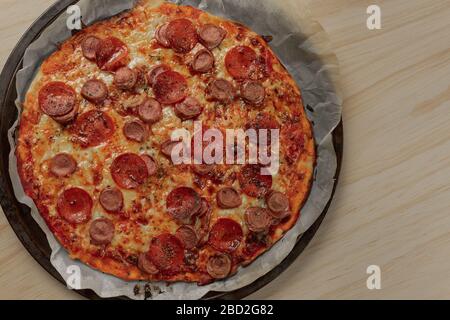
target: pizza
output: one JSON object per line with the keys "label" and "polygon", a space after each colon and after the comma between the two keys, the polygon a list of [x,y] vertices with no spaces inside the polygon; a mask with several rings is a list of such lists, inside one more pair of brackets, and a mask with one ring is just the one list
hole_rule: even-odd
{"label": "pizza", "polygon": [[[304,110],[300,89],[268,45],[270,37],[260,36],[241,24],[216,17],[195,8],[168,3],[154,3],[142,0],[131,10],[84,28],[66,41],[42,63],[28,90],[21,114],[17,148],[18,169],[25,192],[34,202],[49,228],[70,256],[102,272],[127,280],[191,282],[203,285],[229,277],[267,251],[296,223],[311,187],[316,156],[312,128]],[[183,143],[173,137],[173,131],[182,128],[192,133],[196,123],[201,123],[200,136],[212,128],[217,133],[231,129],[254,130],[260,132],[279,132],[278,169],[276,174],[262,174],[265,164],[245,158],[243,163],[219,161],[174,164],[173,151]],[[250,142],[246,140],[240,155],[248,153]],[[207,148],[213,140],[202,139],[200,144]]]}

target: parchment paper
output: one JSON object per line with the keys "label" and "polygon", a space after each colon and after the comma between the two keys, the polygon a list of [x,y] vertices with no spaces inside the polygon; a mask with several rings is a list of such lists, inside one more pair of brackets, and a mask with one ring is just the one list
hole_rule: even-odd
{"label": "parchment paper", "polygon": [[[337,88],[338,64],[336,57],[330,50],[328,38],[319,23],[310,18],[307,2],[299,0],[295,11],[283,6],[284,1],[268,0],[263,1],[245,0],[210,0],[204,1],[187,0],[173,2],[191,5],[216,15],[241,22],[262,35],[272,35],[274,39],[270,44],[300,86],[308,115],[313,123],[318,155],[315,178],[310,195],[301,212],[301,217],[295,226],[276,244],[266,253],[249,266],[239,270],[237,274],[227,280],[200,287],[195,284],[179,283],[168,285],[164,283],[153,283],[149,285],[152,295],[151,299],[199,299],[210,291],[230,291],[246,286],[265,274],[279,264],[293,248],[297,240],[314,222],[320,215],[330,198],[334,183],[334,176],[337,165],[331,134],[340,121],[342,100]],[[127,296],[133,299],[144,299],[144,294],[134,295],[134,289],[137,284],[142,287],[143,282],[127,282],[94,270],[82,263],[72,260],[50,232],[31,199],[25,195],[17,171],[17,160],[14,153],[15,147],[15,134],[18,124],[18,120],[9,131],[9,140],[11,145],[10,164],[10,174],[17,199],[31,208],[31,214],[45,233],[52,250],[51,263],[66,281],[75,289],[92,289],[101,297]],[[29,85],[43,60],[57,48],[57,44],[69,38],[71,34],[66,25],[67,16],[63,14],[45,30],[39,39],[29,46],[24,57],[24,67],[17,74],[17,89],[18,97],[16,104],[19,111]],[[133,7],[135,0],[81,0],[78,4],[82,10],[84,24],[88,25],[98,20],[106,18]],[[70,277],[76,269],[81,271],[81,282],[77,287]]]}

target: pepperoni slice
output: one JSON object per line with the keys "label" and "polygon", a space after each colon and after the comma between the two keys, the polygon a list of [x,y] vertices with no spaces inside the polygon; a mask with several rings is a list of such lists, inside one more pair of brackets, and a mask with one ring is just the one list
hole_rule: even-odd
{"label": "pepperoni slice", "polygon": [[50,172],[57,177],[65,177],[69,176],[75,172],[77,168],[77,163],[75,159],[70,155],[66,153],[60,153],[51,159],[49,167]]}
{"label": "pepperoni slice", "polygon": [[112,221],[103,217],[92,222],[89,231],[92,244],[97,245],[106,245],[110,244],[114,236],[115,231],[115,227]]}
{"label": "pepperoni slice", "polygon": [[168,196],[166,202],[167,211],[174,219],[183,224],[190,224],[191,218],[195,215],[200,211],[202,206],[201,199],[199,195],[194,189],[187,187],[181,187],[172,191]]}
{"label": "pepperoni slice", "polygon": [[42,111],[46,114],[51,117],[58,117],[66,115],[70,113],[74,108],[75,110],[77,104],[76,93],[73,88],[66,84],[62,82],[50,82],[40,89],[38,99],[39,105]]}
{"label": "pepperoni slice", "polygon": [[170,234],[162,234],[152,239],[149,251],[148,256],[153,264],[161,271],[170,273],[179,271],[184,259],[184,250],[183,245],[180,240],[176,237]]}
{"label": "pepperoni slice", "polygon": [[176,232],[175,236],[183,243],[185,249],[189,250],[195,248],[197,245],[199,241],[198,237],[195,231],[192,227],[188,226],[181,226]]}
{"label": "pepperoni slice", "polygon": [[98,110],[91,110],[79,116],[73,128],[73,130],[77,137],[77,142],[81,144],[84,147],[93,147],[99,145],[109,139],[113,135],[115,128],[114,123],[110,116],[103,112]]}
{"label": "pepperoni slice", "polygon": [[87,100],[97,105],[103,103],[104,101],[108,96],[108,89],[105,83],[101,80],[95,79],[91,79],[86,82],[83,86],[81,90],[81,95]]}
{"label": "pepperoni slice", "polygon": [[99,197],[99,201],[101,205],[107,212],[116,213],[122,210],[124,204],[124,200],[122,192],[119,189],[115,188],[105,188],[101,193]]}
{"label": "pepperoni slice", "polygon": [[180,74],[174,71],[166,71],[156,76],[155,81],[153,88],[156,99],[161,103],[170,105],[175,103],[180,102],[186,98],[187,94],[187,88],[188,88],[186,79]]}
{"label": "pepperoni slice", "polygon": [[68,222],[72,224],[82,224],[90,220],[91,217],[93,204],[91,196],[85,191],[79,188],[71,188],[64,191],[59,197],[57,203],[57,211],[60,216]]}
{"label": "pepperoni slice", "polygon": [[152,68],[150,70],[147,74],[147,81],[149,85],[149,86],[153,87],[155,83],[156,79],[157,76],[162,73],[171,70],[170,67],[164,64],[160,64],[160,65],[155,66]]}
{"label": "pepperoni slice", "polygon": [[271,116],[270,114],[266,113],[258,113],[258,114],[255,119],[251,121],[245,126],[247,130],[249,128],[257,130],[264,129],[279,129],[280,126],[276,119]]}
{"label": "pepperoni slice", "polygon": [[257,232],[262,232],[267,231],[272,224],[273,220],[271,216],[270,211],[265,208],[253,207],[246,210],[245,215],[245,220],[248,227],[250,231]]}
{"label": "pepperoni slice", "polygon": [[206,73],[212,70],[214,66],[215,60],[215,59],[213,55],[209,50],[204,49],[199,51],[195,54],[192,64],[192,68],[195,72],[202,73]]}
{"label": "pepperoni slice", "polygon": [[154,124],[160,121],[163,117],[163,113],[162,108],[159,102],[156,100],[152,98],[146,98],[143,103],[140,104],[138,108],[138,115],[140,119],[146,123],[150,124]]}
{"label": "pepperoni slice", "polygon": [[236,91],[232,83],[224,79],[216,79],[211,82],[208,86],[206,90],[207,93],[212,100],[215,100],[224,103],[230,103],[234,100],[236,93]]}
{"label": "pepperoni slice", "polygon": [[157,29],[155,33],[155,38],[160,45],[167,48],[170,47],[170,43],[168,39],[167,38],[167,28],[169,24],[170,23],[165,23],[167,24],[160,25]]}
{"label": "pepperoni slice", "polygon": [[240,185],[243,192],[249,196],[253,197],[258,198],[265,196],[270,189],[272,185],[272,176],[268,175],[261,175],[261,167],[258,165],[247,165],[242,168],[238,178],[239,178]]}
{"label": "pepperoni slice", "polygon": [[290,164],[296,163],[304,151],[305,145],[305,134],[303,129],[300,124],[293,124],[282,128],[282,132],[283,146],[285,150],[286,161]]}
{"label": "pepperoni slice", "polygon": [[218,191],[216,198],[217,198],[217,203],[220,208],[225,209],[230,209],[239,207],[242,203],[242,200],[240,195],[238,191],[231,187],[225,187]]}
{"label": "pepperoni slice", "polygon": [[231,258],[227,255],[223,254],[218,254],[209,258],[208,262],[207,263],[207,271],[210,276],[215,279],[224,279],[230,274],[232,266],[232,262]]}
{"label": "pepperoni slice", "polygon": [[137,73],[133,70],[127,67],[121,67],[115,72],[114,79],[114,85],[118,88],[122,90],[131,90],[136,86],[138,78]]}
{"label": "pepperoni slice", "polygon": [[182,17],[181,19],[176,19],[170,22],[165,30],[165,36],[166,36],[171,48],[178,53],[187,53],[191,51],[195,47],[198,42],[197,30],[191,21]]}
{"label": "pepperoni slice", "polygon": [[131,153],[127,153],[119,156],[113,161],[111,168],[111,173],[114,180],[118,186],[124,189],[134,189],[145,183],[145,182],[148,177],[148,169],[146,164],[144,160],[139,156],[135,154]]}
{"label": "pepperoni slice", "polygon": [[127,65],[128,61],[128,48],[125,43],[117,38],[113,37],[109,37],[101,41],[96,56],[96,61],[99,68],[104,71],[108,71],[112,72],[123,66]]}
{"label": "pepperoni slice", "polygon": [[206,24],[201,27],[201,28],[199,32],[199,39],[202,44],[210,50],[211,50],[217,47],[221,44],[227,33],[224,29],[220,27],[213,24]]}
{"label": "pepperoni slice", "polygon": [[151,176],[155,175],[158,169],[158,167],[156,161],[151,156],[147,155],[142,155],[141,157],[144,161],[146,164],[148,171],[149,176]]}
{"label": "pepperoni slice", "polygon": [[156,267],[151,261],[151,260],[146,253],[141,253],[138,258],[138,268],[145,273],[153,275],[159,273],[159,271]]}
{"label": "pepperoni slice", "polygon": [[141,143],[145,141],[146,140],[148,136],[148,132],[146,128],[144,123],[143,123],[139,120],[133,120],[128,122],[124,125],[123,132],[125,137],[129,140]]}
{"label": "pepperoni slice", "polygon": [[239,246],[242,240],[243,236],[243,232],[241,226],[235,221],[231,219],[225,218],[220,218],[214,225],[210,231],[209,242],[214,248],[220,251],[227,252],[232,252],[236,250]]}
{"label": "pepperoni slice", "polygon": [[247,81],[241,85],[241,95],[242,97],[247,103],[255,105],[260,105],[264,102],[266,93],[265,94],[265,89],[260,82],[254,81]]}
{"label": "pepperoni slice", "polygon": [[257,62],[257,55],[255,51],[251,48],[247,46],[238,46],[231,49],[227,54],[225,58],[225,65],[228,72],[233,78],[242,80],[251,78],[252,74],[256,72]]}
{"label": "pepperoni slice", "polygon": [[197,99],[196,99],[192,97],[187,97],[184,101],[179,103],[175,105],[175,114],[182,120],[188,120],[197,118],[203,111],[203,107],[202,106]]}
{"label": "pepperoni slice", "polygon": [[266,201],[268,209],[269,209],[272,216],[273,217],[277,219],[281,219],[285,217],[285,216],[289,214],[290,205],[288,197],[284,194],[280,192],[275,191],[271,191],[266,197]]}
{"label": "pepperoni slice", "polygon": [[92,35],[87,37],[83,40],[81,45],[82,51],[84,57],[89,60],[94,61],[96,60],[97,52],[101,43],[101,39],[95,36]]}

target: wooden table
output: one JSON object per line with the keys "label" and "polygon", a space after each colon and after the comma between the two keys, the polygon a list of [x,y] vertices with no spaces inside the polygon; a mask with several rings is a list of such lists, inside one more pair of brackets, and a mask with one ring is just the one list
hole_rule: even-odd
{"label": "wooden table", "polygon": [[[250,298],[276,299],[419,298],[450,298],[450,0],[314,0],[311,5],[313,15],[319,20],[329,34],[341,65],[341,76],[344,98],[345,151],[341,182],[332,206],[320,229],[307,249],[295,263],[275,281]],[[17,239],[4,216],[0,214],[0,298],[43,299],[76,299],[80,297],[60,284],[35,262]],[[27,28],[55,0],[0,0],[0,40],[0,66],[4,64],[13,47]],[[366,26],[366,8],[371,4],[378,4],[382,11],[382,30],[369,31]],[[368,265],[380,265],[382,290],[368,290],[366,284]],[[295,11],[297,0],[291,0],[287,2]]]}

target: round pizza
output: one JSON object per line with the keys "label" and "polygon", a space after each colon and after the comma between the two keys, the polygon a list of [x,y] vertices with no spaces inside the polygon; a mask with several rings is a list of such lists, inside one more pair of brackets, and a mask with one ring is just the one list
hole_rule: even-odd
{"label": "round pizza", "polygon": [[[102,272],[127,280],[196,282],[201,285],[229,277],[271,248],[297,221],[311,186],[316,155],[312,129],[305,113],[299,88],[268,45],[271,37],[258,35],[241,24],[216,17],[195,8],[166,3],[155,6],[146,0],[142,0],[131,10],[85,28],[60,45],[58,50],[43,62],[28,90],[21,115],[17,149],[18,169],[25,192],[32,198],[51,231],[72,257]],[[227,137],[230,132],[246,133],[240,144],[233,140],[219,143],[218,136]],[[191,133],[190,137],[174,138],[174,131]]]}

